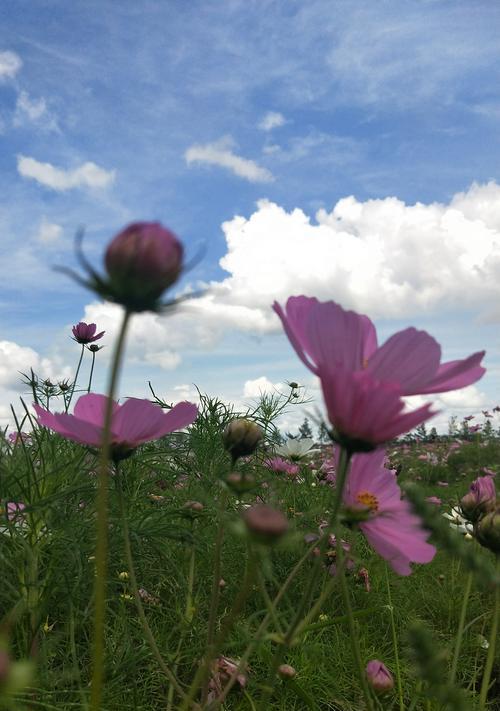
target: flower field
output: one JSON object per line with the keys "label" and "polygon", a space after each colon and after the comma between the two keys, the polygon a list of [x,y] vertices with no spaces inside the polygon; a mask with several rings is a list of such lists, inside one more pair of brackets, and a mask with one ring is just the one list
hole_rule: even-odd
{"label": "flower field", "polygon": [[408,327],[380,345],[371,319],[314,297],[298,296],[273,306],[299,359],[319,378],[328,419],[315,437],[285,436],[278,427],[284,412],[307,405],[296,382],[285,392],[264,396],[245,413],[200,390],[198,403],[167,403],[150,387],[152,398],[119,400],[119,374],[126,365],[127,326],[136,313],[176,309],[179,299],[164,300],[183,268],[183,247],[174,235],[157,223],[132,223],[112,240],[105,256],[106,275],[99,275],[78,251],[84,275],[65,270],[85,287],[123,307],[123,321],[113,352],[107,393],[94,393],[92,379],[102,336],[95,324],[78,323],[72,335],[81,348],[74,379],[56,384],[25,374],[29,395],[15,411],[15,429],[2,441],[0,465],[0,557],[4,579],[0,591],[0,707],[8,709],[144,709],[257,709],[477,711],[500,708],[499,618],[500,614],[500,512],[496,481],[500,458],[499,409],[453,422],[445,436],[426,429],[433,405],[407,411],[403,396],[454,391],[481,379],[483,351],[441,364],[441,347],[428,333]]}

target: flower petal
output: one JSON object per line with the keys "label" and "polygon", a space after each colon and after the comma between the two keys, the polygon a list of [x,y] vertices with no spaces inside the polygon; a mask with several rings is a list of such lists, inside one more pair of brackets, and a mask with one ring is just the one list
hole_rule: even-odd
{"label": "flower petal", "polygon": [[485,351],[477,352],[465,359],[452,361],[442,364],[435,375],[425,388],[418,391],[421,394],[444,392],[465,387],[474,383],[482,377],[486,370],[480,363],[485,354]]}

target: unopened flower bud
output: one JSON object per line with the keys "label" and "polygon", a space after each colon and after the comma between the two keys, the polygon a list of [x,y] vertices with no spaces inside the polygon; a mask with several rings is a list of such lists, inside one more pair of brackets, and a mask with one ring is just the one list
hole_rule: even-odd
{"label": "unopened flower bud", "polygon": [[88,350],[93,353],[95,353],[102,349],[102,347],[96,344],[91,344],[88,346]]}
{"label": "unopened flower bud", "polygon": [[243,518],[248,529],[260,542],[267,543],[272,543],[281,537],[288,530],[288,521],[285,515],[280,511],[265,504],[258,504],[251,507],[244,512]]}
{"label": "unopened flower bud", "polygon": [[296,676],[297,672],[291,665],[287,664],[281,664],[278,668],[278,674],[281,678],[286,680],[288,679],[292,679]]}
{"label": "unopened flower bud", "polygon": [[231,454],[234,462],[240,457],[252,454],[255,450],[263,435],[262,429],[255,423],[246,419],[240,418],[232,421],[226,428],[223,435],[223,439],[225,448]]}
{"label": "unopened flower bud", "polygon": [[481,515],[489,511],[495,506],[496,498],[496,493],[494,481],[491,476],[480,477],[473,481],[467,494],[461,499],[460,504],[463,515],[471,522],[477,521]]}
{"label": "unopened flower bud", "polygon": [[474,535],[481,545],[489,549],[495,553],[500,555],[500,502],[498,502],[496,508],[482,516],[476,523],[474,527]]}
{"label": "unopened flower bud", "polygon": [[255,479],[253,475],[248,475],[243,473],[237,472],[231,472],[226,479],[226,483],[233,491],[239,495],[246,493],[255,487]]}
{"label": "unopened flower bud", "polygon": [[373,689],[378,694],[382,694],[394,689],[394,680],[392,675],[384,664],[378,660],[371,660],[366,667],[366,674],[368,682]]}
{"label": "unopened flower bud", "polygon": [[289,383],[290,388],[293,390],[298,388],[300,386],[295,382],[293,381]]}
{"label": "unopened flower bud", "polygon": [[153,308],[165,290],[177,281],[182,270],[183,258],[183,246],[174,234],[157,222],[137,222],[129,225],[118,234],[108,246],[105,257],[105,264],[110,280],[110,287],[116,301],[133,311],[141,311]]}
{"label": "unopened flower bud", "polygon": [[197,501],[188,501],[184,503],[184,508],[190,510],[194,512],[199,512],[203,511],[204,507],[202,503]]}

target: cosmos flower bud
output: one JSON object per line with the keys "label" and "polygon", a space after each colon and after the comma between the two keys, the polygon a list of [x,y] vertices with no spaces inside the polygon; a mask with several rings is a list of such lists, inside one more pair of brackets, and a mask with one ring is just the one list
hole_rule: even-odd
{"label": "cosmos flower bud", "polygon": [[236,494],[241,495],[250,491],[254,488],[256,483],[253,475],[244,474],[239,472],[231,472],[226,479],[226,483]]}
{"label": "cosmos flower bud", "polygon": [[88,350],[93,353],[95,353],[102,349],[102,346],[100,346],[96,344],[92,344],[88,346]]}
{"label": "cosmos flower bud", "polygon": [[137,222],[129,225],[116,235],[109,245],[105,255],[105,264],[110,280],[111,289],[116,301],[133,311],[147,310],[154,307],[163,292],[176,282],[182,270],[183,262],[183,246],[172,232],[157,222]]}
{"label": "cosmos flower bud", "polygon": [[263,435],[262,429],[258,425],[251,421],[243,418],[238,418],[229,423],[224,432],[223,439],[225,448],[231,455],[234,462],[240,457],[252,454],[255,450]]}
{"label": "cosmos flower bud", "polygon": [[460,504],[463,515],[471,522],[475,522],[483,514],[494,508],[496,500],[496,493],[494,481],[491,476],[480,477],[473,481],[467,494],[461,499]]}
{"label": "cosmos flower bud", "polygon": [[199,512],[203,511],[204,507],[202,503],[198,501],[188,501],[184,503],[184,508],[191,511],[200,513]]}
{"label": "cosmos flower bud", "polygon": [[489,549],[498,555],[500,552],[500,500],[496,505],[495,509],[487,513],[478,520],[474,528],[474,535],[481,545]]}
{"label": "cosmos flower bud", "polygon": [[366,675],[369,684],[377,694],[382,694],[394,689],[394,680],[392,675],[384,664],[378,660],[371,660],[366,667]]}
{"label": "cosmos flower bud", "polygon": [[248,530],[254,535],[257,540],[263,543],[272,543],[279,539],[288,530],[288,521],[285,515],[280,511],[265,504],[258,504],[251,507],[244,512],[243,517]]}
{"label": "cosmos flower bud", "polygon": [[295,669],[291,665],[287,664],[281,664],[278,668],[278,674],[281,678],[286,680],[291,679],[295,677],[297,673]]}

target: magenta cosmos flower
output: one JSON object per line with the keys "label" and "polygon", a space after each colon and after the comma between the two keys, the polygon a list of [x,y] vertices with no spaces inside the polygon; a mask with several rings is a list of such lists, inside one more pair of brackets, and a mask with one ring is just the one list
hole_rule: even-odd
{"label": "magenta cosmos flower", "polygon": [[[130,398],[122,406],[114,402],[111,429],[111,446],[112,458],[117,461],[130,455],[140,444],[158,439],[167,434],[185,427],[196,419],[198,412],[197,406],[189,402],[181,402],[165,413],[160,407],[147,400]],[[39,424],[53,430],[62,436],[82,444],[99,447],[102,440],[103,427],[107,396],[92,393],[81,396],[75,406],[73,415],[63,413],[53,414],[34,403]]]}
{"label": "magenta cosmos flower", "polygon": [[104,331],[96,334],[97,327],[95,323],[88,324],[84,322],[80,322],[72,328],[73,337],[75,341],[81,344],[88,344],[100,339],[104,335]]}
{"label": "magenta cosmos flower", "polygon": [[411,510],[409,503],[401,498],[401,494],[394,473],[384,467],[385,454],[383,448],[367,454],[356,454],[353,458],[343,494],[343,502],[348,509],[366,513],[367,518],[358,524],[369,543],[381,557],[387,560],[396,573],[408,576],[411,572],[410,562],[427,563],[432,560],[436,552],[435,547],[427,542],[430,533],[424,529],[420,520]]}
{"label": "magenta cosmos flower", "polygon": [[368,449],[413,428],[431,417],[430,404],[405,414],[402,396],[448,391],[466,386],[478,380],[486,371],[480,364],[485,351],[476,353],[465,359],[440,364],[441,347],[426,331],[409,328],[395,334],[378,348],[375,327],[368,317],[344,309],[333,301],[320,302],[315,298],[299,296],[289,298],[284,310],[276,301],[272,307],[280,318],[287,336],[303,363],[320,378],[329,418],[340,437],[360,442],[353,449]]}

